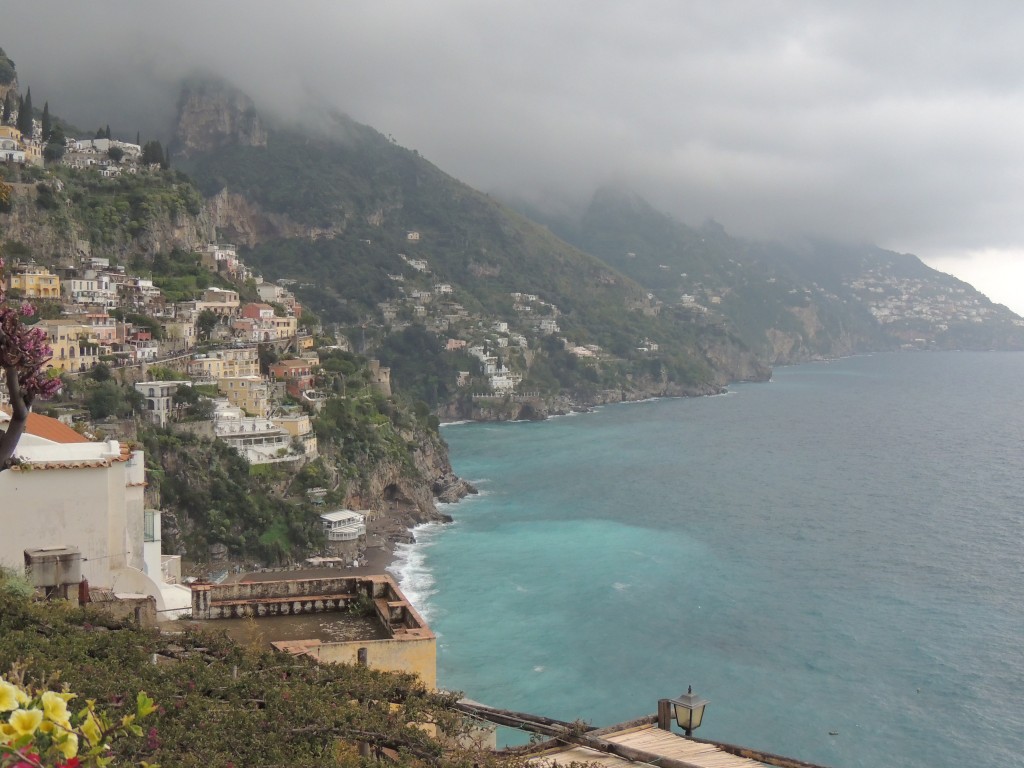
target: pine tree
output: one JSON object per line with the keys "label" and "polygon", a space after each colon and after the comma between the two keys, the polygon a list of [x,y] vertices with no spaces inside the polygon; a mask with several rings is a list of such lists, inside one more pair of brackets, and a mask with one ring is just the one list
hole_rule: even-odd
{"label": "pine tree", "polygon": [[141,147],[140,138],[140,132],[137,131],[136,139],[135,143],[136,145]]}
{"label": "pine tree", "polygon": [[2,122],[6,124],[10,121],[12,115],[17,108],[17,104],[15,100],[15,96],[13,91],[8,91],[5,98],[3,106]]}
{"label": "pine tree", "polygon": [[19,109],[18,122],[17,127],[25,139],[30,139],[33,134],[33,110],[31,96],[31,89],[28,88]]}
{"label": "pine tree", "polygon": [[160,140],[151,140],[142,148],[142,160],[143,164],[163,164],[165,161],[164,151]]}
{"label": "pine tree", "polygon": [[105,134],[105,138],[110,139],[111,139],[111,130],[109,124],[106,125]]}
{"label": "pine tree", "polygon": [[52,132],[52,128],[51,117],[49,112],[48,101],[45,101],[41,121],[42,140],[44,144],[48,142]]}

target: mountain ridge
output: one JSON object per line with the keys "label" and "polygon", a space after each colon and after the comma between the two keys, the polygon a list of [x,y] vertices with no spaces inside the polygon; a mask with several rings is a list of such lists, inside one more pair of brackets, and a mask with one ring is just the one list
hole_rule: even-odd
{"label": "mountain ridge", "polygon": [[[801,362],[812,359],[899,348],[907,344],[939,348],[1024,348],[1021,319],[1007,308],[995,304],[963,281],[932,269],[912,254],[900,254],[871,245],[848,245],[817,238],[792,239],[788,243],[737,239],[712,220],[693,228],[658,210],[633,191],[605,188],[597,191],[589,206],[575,218],[546,216],[535,210],[526,209],[569,242],[600,257],[657,294],[664,301],[678,303],[689,295],[697,305],[724,315],[745,341],[773,364]],[[977,333],[979,317],[991,333]]]}

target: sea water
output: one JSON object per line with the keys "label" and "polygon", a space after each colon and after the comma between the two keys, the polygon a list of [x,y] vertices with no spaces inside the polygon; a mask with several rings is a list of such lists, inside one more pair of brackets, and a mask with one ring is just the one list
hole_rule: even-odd
{"label": "sea water", "polygon": [[699,735],[835,766],[1024,766],[1024,353],[925,353],[873,356],[778,369],[770,383],[736,385],[724,396],[609,406],[593,413],[534,423],[460,425],[444,428],[455,470],[478,486],[482,493],[450,508],[455,524],[422,527],[396,567],[402,586],[439,636],[438,683],[493,706],[604,726],[654,712],[658,698],[680,695],[689,686],[710,701]]}

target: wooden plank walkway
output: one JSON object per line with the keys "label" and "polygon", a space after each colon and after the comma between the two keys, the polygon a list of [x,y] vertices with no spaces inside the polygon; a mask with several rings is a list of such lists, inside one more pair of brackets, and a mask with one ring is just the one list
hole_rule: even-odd
{"label": "wooden plank walkway", "polygon": [[[601,739],[682,763],[697,768],[764,768],[765,764],[728,753],[714,745],[693,741],[677,734],[659,729],[651,724],[612,734],[602,734]],[[604,768],[622,768],[627,765],[659,767],[657,761],[645,762],[634,762],[622,757],[581,746],[571,748],[543,754],[530,760],[533,764],[567,766],[573,762],[598,765]]]}

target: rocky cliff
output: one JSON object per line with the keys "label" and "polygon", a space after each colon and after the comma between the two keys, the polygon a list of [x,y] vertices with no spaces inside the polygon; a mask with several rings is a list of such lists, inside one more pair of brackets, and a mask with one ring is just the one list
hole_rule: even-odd
{"label": "rocky cliff", "polygon": [[225,188],[207,200],[207,210],[211,221],[223,239],[248,247],[254,247],[266,241],[284,238],[306,238],[314,240],[333,237],[342,231],[342,227],[314,227],[298,223],[285,214],[268,212],[259,205],[243,195],[232,192]]}
{"label": "rocky cliff", "polygon": [[22,243],[31,254],[44,255],[60,262],[91,255],[109,257],[122,262],[136,255],[150,255],[175,249],[192,250],[216,239],[213,219],[197,198],[192,211],[163,195],[144,196],[145,218],[130,219],[131,205],[127,199],[138,192],[126,190],[118,192],[116,180],[111,180],[104,189],[111,210],[122,219],[121,226],[104,225],[101,231],[89,220],[101,199],[93,189],[91,198],[85,198],[86,192],[62,183],[35,184],[13,183],[12,204],[9,212],[0,214],[0,230],[4,241]]}
{"label": "rocky cliff", "polygon": [[409,449],[408,461],[383,461],[365,468],[365,475],[350,486],[344,504],[356,509],[371,509],[388,517],[396,524],[407,528],[424,522],[451,521],[450,516],[438,512],[435,501],[454,502],[475,491],[472,486],[454,474],[448,456],[447,447],[439,435],[418,429],[401,433]]}
{"label": "rocky cliff", "polygon": [[175,153],[186,157],[194,153],[207,152],[231,145],[252,146],[267,146],[267,133],[251,99],[241,92],[218,82],[198,81],[187,85],[183,90],[179,106],[179,117],[176,133]]}

